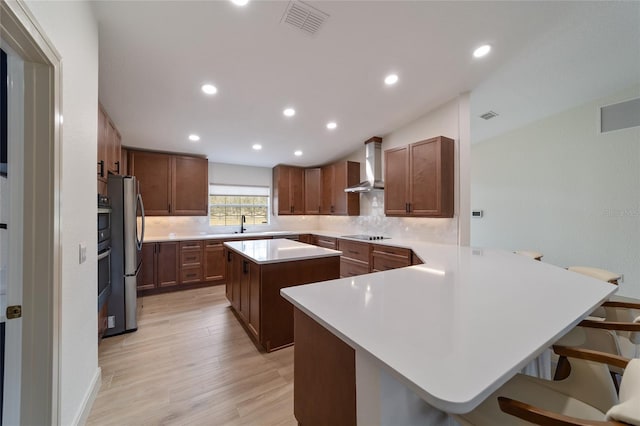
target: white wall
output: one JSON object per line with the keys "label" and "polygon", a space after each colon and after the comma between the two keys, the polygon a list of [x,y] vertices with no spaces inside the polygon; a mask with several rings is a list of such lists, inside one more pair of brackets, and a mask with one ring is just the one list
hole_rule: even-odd
{"label": "white wall", "polygon": [[[62,256],[60,360],[60,416],[62,425],[76,424],[95,382],[99,377],[97,357],[97,320],[96,199],[97,189],[95,176],[97,151],[98,59],[98,28],[88,2],[62,2],[27,1],[28,6],[50,40],[62,57],[62,88],[61,101],[64,120],[61,144],[61,234]],[[87,244],[87,262],[78,265],[78,243]]]}
{"label": "white wall", "polygon": [[543,261],[562,266],[583,265],[598,267],[624,274],[625,278],[619,289],[621,294],[640,298],[640,127],[603,134],[597,132],[598,107],[640,96],[640,87],[635,87],[563,112],[473,145],[472,150],[471,194],[472,209],[484,209],[484,218],[471,221],[471,245],[509,249],[533,249],[544,253]]}
{"label": "white wall", "polygon": [[[445,136],[455,140],[455,209],[454,218],[397,218],[384,216],[384,193],[379,191],[361,194],[360,203],[361,216],[355,217],[341,217],[319,216],[321,229],[341,231],[349,230],[349,233],[369,233],[457,245],[460,236],[463,244],[466,237],[459,235],[459,225],[468,220],[468,202],[460,199],[460,187],[464,189],[463,193],[468,193],[469,180],[466,173],[460,173],[461,157],[467,165],[470,150],[468,110],[468,94],[464,94],[435,109],[415,120],[383,137],[382,151],[396,147],[402,146],[437,136]],[[366,179],[364,170],[365,152],[363,147],[345,159],[361,162],[361,181]],[[464,233],[468,227],[462,226]],[[462,209],[464,216],[459,215]],[[464,218],[459,223],[460,216]]]}

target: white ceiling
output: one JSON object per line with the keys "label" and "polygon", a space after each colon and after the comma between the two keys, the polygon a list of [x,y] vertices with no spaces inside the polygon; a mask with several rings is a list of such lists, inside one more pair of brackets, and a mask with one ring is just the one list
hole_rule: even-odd
{"label": "white ceiling", "polygon": [[[637,82],[640,75],[638,37],[640,2],[615,2],[597,6],[581,2],[478,2],[386,1],[317,1],[307,2],[331,16],[313,37],[280,22],[289,1],[253,1],[241,9],[227,0],[212,1],[93,1],[100,28],[100,99],[118,127],[127,146],[207,155],[210,161],[270,167],[280,162],[305,166],[324,163],[349,155],[371,136],[382,136],[466,91],[472,91],[472,114],[494,108],[502,119],[484,135],[509,126],[507,110],[514,109],[517,120],[547,111],[544,79],[552,79],[553,107],[595,97],[590,82],[607,70],[612,60],[627,54],[626,71],[617,73],[614,80],[598,85],[597,90]],[[567,56],[567,51],[584,50],[582,38],[594,37],[605,51]],[[483,43],[493,44],[492,54],[480,60],[471,59],[473,49]],[[215,84],[220,92],[211,98],[203,95],[199,88],[205,81]],[[397,72],[401,81],[389,88],[382,83],[387,73]],[[602,53],[607,62],[587,71],[584,63],[597,61]],[[281,110],[290,105],[298,111],[295,117],[285,118]],[[576,80],[582,83],[558,94],[556,89]],[[187,140],[191,132],[202,136],[197,144]],[[339,125],[333,132],[324,127],[332,119]],[[473,123],[472,129],[482,135],[482,123]],[[263,150],[256,153],[250,145],[261,142]],[[292,155],[297,148],[304,151],[302,158]],[[617,37],[628,35],[633,39],[621,42]],[[602,40],[598,33],[615,39]],[[528,108],[533,99],[536,108]]]}

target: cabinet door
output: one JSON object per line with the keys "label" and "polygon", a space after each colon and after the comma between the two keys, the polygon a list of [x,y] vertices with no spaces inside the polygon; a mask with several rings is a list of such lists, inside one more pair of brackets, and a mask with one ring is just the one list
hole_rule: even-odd
{"label": "cabinet door", "polygon": [[239,313],[247,322],[250,314],[250,262],[242,257],[240,257],[241,270],[240,271],[240,306]]}
{"label": "cabinet door", "polygon": [[225,275],[226,279],[225,286],[225,290],[226,296],[231,305],[235,307],[233,290],[234,288],[234,283],[235,275],[233,259],[233,252],[225,248],[224,247],[225,269]]}
{"label": "cabinet door", "polygon": [[171,181],[172,163],[170,155],[152,152],[139,151],[129,150],[129,166],[131,174],[137,177],[145,208],[145,212],[147,216],[169,215],[171,210]]}
{"label": "cabinet door", "polygon": [[385,180],[384,203],[386,215],[403,216],[408,215],[408,190],[409,184],[408,180],[409,174],[409,154],[408,147],[401,147],[385,151]]}
{"label": "cabinet door", "polygon": [[291,196],[289,181],[290,167],[286,166],[276,166],[273,170],[273,178],[274,194],[273,198],[274,208],[278,215],[288,215],[292,214],[292,207],[290,202]]}
{"label": "cabinet door", "polygon": [[120,174],[120,159],[121,139],[119,133],[111,120],[107,117],[106,121],[107,145],[107,163],[106,167],[109,174]]}
{"label": "cabinet door", "polygon": [[179,242],[162,242],[157,244],[157,249],[156,258],[157,266],[156,271],[157,283],[159,287],[177,286],[180,272],[179,263]]}
{"label": "cabinet door", "polygon": [[333,200],[333,194],[334,172],[334,165],[329,165],[321,168],[321,214],[330,214],[334,211]]}
{"label": "cabinet door", "polygon": [[333,209],[332,214],[337,215],[360,215],[359,202],[360,198],[358,193],[345,193],[343,189],[356,184],[360,181],[360,163],[348,161],[334,164],[333,169],[332,199]]}
{"label": "cabinet door", "polygon": [[305,203],[304,214],[310,215],[315,214],[319,214],[321,209],[321,168],[313,168],[311,169],[305,169],[305,176],[304,180],[305,184]]}
{"label": "cabinet door", "polygon": [[289,177],[290,193],[291,198],[290,202],[292,209],[292,214],[304,214],[304,169],[302,168],[294,167],[290,169]]}
{"label": "cabinet door", "polygon": [[260,303],[261,299],[260,272],[260,266],[252,262],[249,262],[249,317],[248,315],[249,325],[256,337],[260,337]]}
{"label": "cabinet door", "polygon": [[436,215],[440,210],[440,165],[438,160],[439,156],[439,145],[436,140],[428,140],[410,145],[410,157],[409,174],[410,178],[409,187],[409,210],[411,214],[420,215]]}
{"label": "cabinet door", "polygon": [[99,106],[98,111],[97,147],[97,166],[98,188],[98,192],[103,195],[106,195],[107,187],[106,183],[107,181],[107,170],[108,166],[107,161],[107,151],[108,147],[106,123],[107,119],[102,107]]}
{"label": "cabinet door", "polygon": [[205,244],[204,269],[204,281],[217,281],[224,280],[225,276],[225,270],[226,264],[224,254],[223,241],[206,241]]}
{"label": "cabinet door", "polygon": [[202,158],[183,156],[173,156],[172,171],[172,203],[171,214],[176,215],[203,216],[207,216],[208,178],[208,163],[206,159]]}
{"label": "cabinet door", "polygon": [[156,243],[143,243],[141,253],[141,266],[137,278],[137,290],[144,290],[156,288],[156,279],[155,275],[156,267],[156,259],[155,255],[156,251]]}

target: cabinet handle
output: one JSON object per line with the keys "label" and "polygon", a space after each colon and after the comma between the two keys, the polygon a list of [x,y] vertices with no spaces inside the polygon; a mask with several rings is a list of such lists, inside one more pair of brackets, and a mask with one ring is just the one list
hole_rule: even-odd
{"label": "cabinet handle", "polygon": [[104,177],[104,160],[102,160],[97,163],[100,169],[99,173],[98,171],[98,176],[100,177]]}
{"label": "cabinet handle", "polygon": [[120,161],[116,161],[114,164],[116,165],[116,174],[120,174]]}
{"label": "cabinet handle", "polygon": [[160,253],[161,249],[161,245],[159,244],[157,245],[158,249],[158,253]]}
{"label": "cabinet handle", "polygon": [[171,212],[171,205],[169,202],[168,207],[168,211]]}
{"label": "cabinet handle", "polygon": [[248,261],[243,261],[243,273],[246,274],[248,273]]}
{"label": "cabinet handle", "polygon": [[352,250],[348,250],[349,253],[358,254],[359,254],[359,251]]}
{"label": "cabinet handle", "polygon": [[230,262],[231,262],[231,252],[229,251],[227,251],[227,261]]}

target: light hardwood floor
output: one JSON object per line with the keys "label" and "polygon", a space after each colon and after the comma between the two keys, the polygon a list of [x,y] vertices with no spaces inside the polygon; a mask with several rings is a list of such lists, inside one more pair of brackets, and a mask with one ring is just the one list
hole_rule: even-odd
{"label": "light hardwood floor", "polygon": [[102,385],[89,417],[89,425],[297,425],[293,412],[293,347],[266,354],[258,350],[231,310],[224,294],[224,285],[139,298],[138,328],[136,332],[104,339],[99,348],[99,364],[102,369]]}

